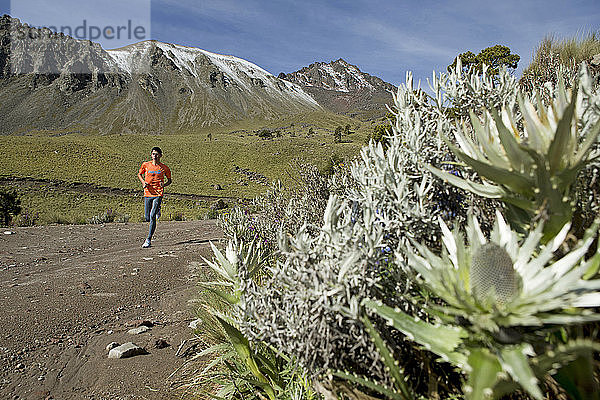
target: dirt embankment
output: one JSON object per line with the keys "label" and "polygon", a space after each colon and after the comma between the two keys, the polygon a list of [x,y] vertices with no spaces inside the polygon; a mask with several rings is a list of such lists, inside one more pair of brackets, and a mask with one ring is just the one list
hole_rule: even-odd
{"label": "dirt embankment", "polygon": [[[193,337],[189,324],[194,318],[192,299],[196,290],[195,284],[204,271],[201,257],[211,258],[209,241],[217,241],[223,237],[214,221],[160,222],[151,248],[142,250],[141,245],[146,234],[147,224],[138,223],[97,225],[32,227],[0,229],[0,399],[168,399],[174,396],[169,376],[185,362],[185,341]],[[111,342],[133,342],[147,350],[150,354],[124,359],[108,359],[106,347]],[[134,335],[127,331],[137,325],[136,320],[148,320],[153,326],[145,333]],[[161,349],[157,347],[157,339],[162,339],[170,345]]]}

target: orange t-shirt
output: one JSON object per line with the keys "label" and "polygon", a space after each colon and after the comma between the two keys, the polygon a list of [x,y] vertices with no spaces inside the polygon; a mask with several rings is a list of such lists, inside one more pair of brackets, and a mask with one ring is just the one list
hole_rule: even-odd
{"label": "orange t-shirt", "polygon": [[144,179],[147,184],[146,188],[144,190],[144,197],[150,197],[163,196],[164,189],[161,185],[165,177],[171,180],[171,170],[164,164],[160,163],[157,165],[153,165],[152,161],[148,161],[143,163],[140,168],[139,173],[144,175]]}

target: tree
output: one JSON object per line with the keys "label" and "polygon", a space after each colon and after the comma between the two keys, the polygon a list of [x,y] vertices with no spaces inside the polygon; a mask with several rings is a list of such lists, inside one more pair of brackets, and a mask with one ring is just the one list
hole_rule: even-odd
{"label": "tree", "polygon": [[11,192],[0,190],[0,226],[8,226],[13,218],[11,217],[18,215],[21,211],[20,200],[15,192]]}
{"label": "tree", "polygon": [[375,141],[375,143],[381,143],[382,146],[385,152],[389,146],[389,140],[388,136],[392,133],[392,129],[391,125],[387,124],[380,124],[375,126],[372,133],[368,136],[366,140],[367,144],[369,143],[371,139]]}
{"label": "tree", "polygon": [[350,133],[350,128],[351,128],[350,124],[347,124],[344,128],[344,133],[345,135],[349,135]]}
{"label": "tree", "polygon": [[498,75],[501,67],[506,67],[513,70],[517,68],[517,65],[520,59],[520,56],[516,54],[511,54],[511,51],[508,47],[500,45],[496,45],[482,50],[476,55],[470,51],[461,54],[456,58],[455,58],[453,63],[447,67],[448,71],[453,71],[456,67],[457,58],[460,58],[463,70],[466,71],[471,68],[474,68],[479,74],[483,74],[483,66],[484,64],[488,66],[487,74],[491,76]]}
{"label": "tree", "polygon": [[342,139],[343,126],[337,126],[335,130],[334,137],[334,143],[341,143]]}

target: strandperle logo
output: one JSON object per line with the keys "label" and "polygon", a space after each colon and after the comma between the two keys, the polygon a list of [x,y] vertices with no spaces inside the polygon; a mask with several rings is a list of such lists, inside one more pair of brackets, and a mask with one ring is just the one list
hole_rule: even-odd
{"label": "strandperle logo", "polygon": [[[56,33],[60,33],[81,40],[88,40],[99,43],[104,49],[112,49],[122,47],[151,38],[151,0],[105,0],[100,2],[89,0],[12,0],[10,6],[10,14],[30,27],[41,28],[47,28]],[[30,40],[43,39],[43,34],[32,30],[21,34],[20,39]]]}
{"label": "strandperle logo", "polygon": [[[10,15],[17,19],[11,29],[11,69],[15,74],[32,73],[49,74],[82,73],[89,70],[104,73],[120,72],[124,69],[132,73],[145,73],[149,67],[149,61],[126,51],[115,52],[96,56],[102,52],[95,47],[97,43],[105,50],[122,48],[151,38],[151,0],[105,0],[101,2],[89,0],[12,0],[10,7]],[[73,38],[84,42],[74,43],[68,38]],[[90,41],[93,46],[88,48],[86,41]]]}
{"label": "strandperle logo", "polygon": [[[81,24],[75,27],[68,25],[55,26],[51,25],[45,26],[38,26],[38,29],[47,28],[57,33],[61,33],[82,40],[88,40],[97,41],[98,39],[117,40],[143,40],[148,39],[146,27],[139,25],[134,25],[131,19],[128,19],[126,24],[122,25],[111,25],[99,26],[88,23],[87,19],[84,19]],[[39,31],[33,30],[29,30],[26,32],[17,31],[16,38],[21,39],[37,39],[42,36]]]}

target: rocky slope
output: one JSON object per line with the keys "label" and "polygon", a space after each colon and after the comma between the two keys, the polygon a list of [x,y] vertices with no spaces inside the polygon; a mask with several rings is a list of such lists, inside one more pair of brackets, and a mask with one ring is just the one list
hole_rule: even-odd
{"label": "rocky slope", "polygon": [[192,132],[201,127],[227,125],[237,120],[278,118],[283,115],[321,109],[318,103],[298,85],[278,78],[250,62],[231,56],[218,55],[203,50],[154,41],[146,41],[115,50],[105,50],[97,43],[79,40],[44,29],[32,28],[6,15],[0,19],[0,118],[4,122],[0,126],[0,134],[20,133],[41,129],[66,132],[117,133],[150,133]]}
{"label": "rocky slope", "polygon": [[330,63],[316,62],[298,71],[287,74],[283,73],[279,74],[279,78],[298,84],[307,92],[311,94],[322,106],[334,112],[362,116],[376,117],[384,115],[386,111],[385,105],[392,103],[392,96],[390,92],[396,90],[395,86],[376,77],[363,72],[356,66],[352,65],[341,58]]}

